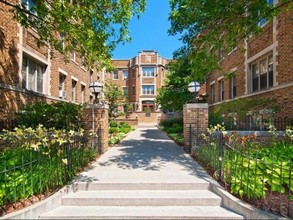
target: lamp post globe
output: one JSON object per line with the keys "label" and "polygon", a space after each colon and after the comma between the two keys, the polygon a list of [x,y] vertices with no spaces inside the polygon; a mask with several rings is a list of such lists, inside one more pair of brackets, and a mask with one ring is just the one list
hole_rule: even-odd
{"label": "lamp post globe", "polygon": [[198,82],[194,81],[193,81],[189,83],[188,86],[188,91],[192,93],[194,93],[195,103],[196,101],[196,95],[200,89],[200,84]]}
{"label": "lamp post globe", "polygon": [[98,101],[97,98],[98,94],[101,92],[102,88],[103,87],[101,83],[96,81],[92,81],[94,82],[91,82],[89,86],[90,92],[91,92],[95,95],[95,99],[96,103]]}

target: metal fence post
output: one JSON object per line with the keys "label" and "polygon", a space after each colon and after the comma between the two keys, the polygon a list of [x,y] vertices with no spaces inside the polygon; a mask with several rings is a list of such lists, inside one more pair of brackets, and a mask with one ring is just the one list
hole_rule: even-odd
{"label": "metal fence post", "polygon": [[97,136],[98,134],[98,153],[100,154],[104,153],[102,151],[102,131],[101,126],[100,124],[97,131],[98,132]]}
{"label": "metal fence post", "polygon": [[223,134],[224,133],[220,132],[219,141],[219,156],[218,158],[219,162],[218,164],[219,168],[218,166],[219,172],[219,178],[221,181],[222,177],[222,168],[223,152],[223,144],[224,146],[223,142],[224,138],[223,140]]}
{"label": "metal fence post", "polygon": [[190,123],[189,128],[189,141],[188,152],[186,153],[191,153],[192,143],[192,127]]}
{"label": "metal fence post", "polygon": [[70,170],[71,172],[72,168],[70,153],[70,142],[69,137],[68,130],[66,130],[66,140],[67,138],[66,143],[66,152],[67,166],[69,172]]}

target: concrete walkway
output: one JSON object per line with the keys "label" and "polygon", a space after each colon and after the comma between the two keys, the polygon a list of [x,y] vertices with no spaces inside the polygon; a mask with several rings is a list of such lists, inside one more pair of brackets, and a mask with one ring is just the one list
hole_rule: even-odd
{"label": "concrete walkway", "polygon": [[96,181],[102,183],[118,182],[123,183],[127,183],[131,182],[136,183],[143,183],[156,182],[163,183],[198,182],[204,182],[207,180],[213,181],[202,169],[202,168],[187,155],[184,152],[181,147],[178,147],[169,137],[154,126],[150,127],[143,126],[129,133],[125,139],[118,145],[109,150],[96,162],[92,166],[88,171],[82,173],[77,179],[77,181]]}
{"label": "concrete walkway", "polygon": [[208,190],[209,184],[213,181],[204,171],[190,156],[185,154],[181,147],[177,146],[169,137],[155,127],[142,126],[128,134],[126,138],[118,145],[111,148],[103,155],[86,171],[80,174],[75,180],[76,192],[68,194],[62,199],[61,206],[54,210],[41,215],[39,218],[50,219],[143,219],[243,219],[243,217],[222,207],[220,197]]}

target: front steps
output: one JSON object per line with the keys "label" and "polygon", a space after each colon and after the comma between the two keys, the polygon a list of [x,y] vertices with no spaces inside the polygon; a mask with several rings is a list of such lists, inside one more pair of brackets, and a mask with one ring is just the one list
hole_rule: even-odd
{"label": "front steps", "polygon": [[48,219],[243,219],[243,217],[220,206],[221,204],[221,198],[208,190],[209,183],[200,182],[196,183],[108,183],[101,183],[93,182],[88,184],[82,183],[78,183],[75,188],[78,190],[74,193],[71,193],[63,197],[61,207],[44,214],[39,218]]}

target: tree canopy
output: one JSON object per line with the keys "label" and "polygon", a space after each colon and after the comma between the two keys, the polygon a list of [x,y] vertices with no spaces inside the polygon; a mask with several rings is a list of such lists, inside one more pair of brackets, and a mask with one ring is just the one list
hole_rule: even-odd
{"label": "tree canopy", "polygon": [[120,115],[118,113],[118,108],[119,106],[123,106],[125,103],[125,97],[123,94],[123,93],[116,84],[112,82],[109,82],[105,84],[105,98],[109,107],[109,115],[110,119],[114,118]]}
{"label": "tree canopy", "polygon": [[[250,36],[261,32],[263,28],[259,24],[270,20],[280,12],[280,8],[284,6],[289,10],[292,9],[292,0],[280,0],[278,4],[273,4],[274,0],[185,0],[170,0],[171,11],[168,18],[171,22],[171,28],[168,30],[170,35],[180,34],[183,42],[183,47],[177,50],[174,54],[174,58],[178,60],[186,60],[189,64],[187,67],[189,72],[188,79],[201,81],[205,79],[208,74],[213,70],[219,68],[217,63],[218,59],[215,52],[221,50],[229,50],[237,45],[238,42]],[[180,67],[185,69],[185,66]]]}
{"label": "tree canopy", "polygon": [[112,52],[115,47],[118,43],[124,43],[130,40],[128,26],[129,21],[132,16],[138,16],[145,8],[145,0],[125,0],[121,1],[113,0],[82,0],[78,1],[72,0],[38,0],[22,1],[22,3],[14,4],[17,1],[0,0],[0,4],[4,4],[10,6],[15,18],[23,27],[30,27],[36,30],[40,37],[39,44],[49,44],[52,49],[56,50],[65,55],[74,50],[83,58],[85,63],[90,67],[97,65],[98,67],[109,66]]}

